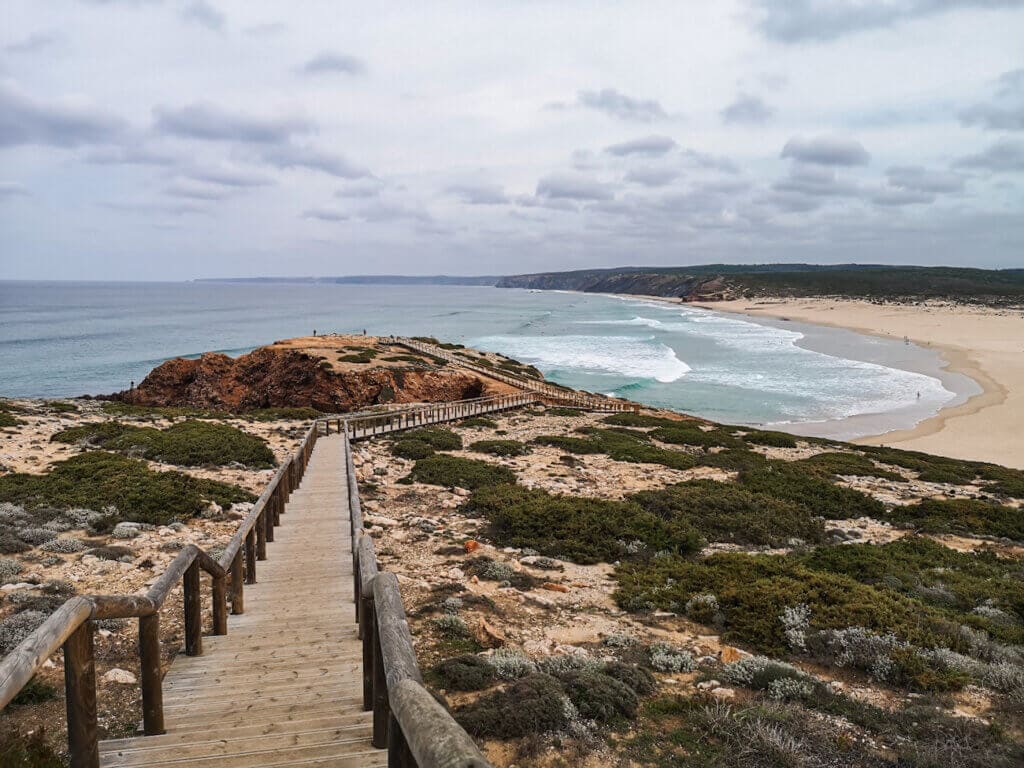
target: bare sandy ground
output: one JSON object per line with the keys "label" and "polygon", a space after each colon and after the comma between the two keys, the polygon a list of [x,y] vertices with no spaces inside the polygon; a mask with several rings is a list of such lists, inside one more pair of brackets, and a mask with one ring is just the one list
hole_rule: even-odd
{"label": "bare sandy ground", "polygon": [[950,370],[964,374],[978,382],[984,392],[957,406],[951,407],[909,429],[855,440],[863,444],[882,444],[964,459],[989,461],[1017,468],[1024,468],[1024,311],[936,303],[917,305],[880,305],[862,301],[827,299],[737,300],[695,305],[709,309],[828,325],[889,338],[907,338],[922,346],[939,349]]}

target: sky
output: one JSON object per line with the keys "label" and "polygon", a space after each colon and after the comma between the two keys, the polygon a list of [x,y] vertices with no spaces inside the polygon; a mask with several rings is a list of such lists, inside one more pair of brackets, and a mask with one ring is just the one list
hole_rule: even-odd
{"label": "sky", "polygon": [[647,2],[496,0],[365,3],[311,0],[4,0],[0,9],[0,279],[178,280],[204,277],[375,274],[506,274],[608,266],[805,261],[1024,267],[1024,0],[739,0]]}

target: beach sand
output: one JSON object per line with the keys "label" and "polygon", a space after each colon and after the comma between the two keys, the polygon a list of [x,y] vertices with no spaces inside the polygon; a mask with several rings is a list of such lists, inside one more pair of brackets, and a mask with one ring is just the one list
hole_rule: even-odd
{"label": "beach sand", "polygon": [[944,304],[900,305],[829,299],[766,300],[740,300],[695,304],[708,309],[833,326],[889,338],[906,338],[922,346],[939,350],[949,369],[974,379],[984,391],[965,402],[945,409],[911,429],[895,431],[853,441],[861,444],[887,445],[964,459],[986,461],[1024,469],[1024,311]]}

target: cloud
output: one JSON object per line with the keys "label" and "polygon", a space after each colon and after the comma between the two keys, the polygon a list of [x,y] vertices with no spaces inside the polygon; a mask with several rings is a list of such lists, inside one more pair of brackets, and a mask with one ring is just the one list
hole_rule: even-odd
{"label": "cloud", "polygon": [[535,195],[540,198],[559,200],[592,201],[613,199],[613,194],[607,185],[587,177],[578,175],[562,174],[552,174],[539,179]]}
{"label": "cloud", "polygon": [[42,103],[28,96],[10,82],[0,82],[0,146],[11,146],[33,144],[66,147],[107,143],[116,139],[126,127],[123,121],[95,108],[69,104]]}
{"label": "cloud", "polygon": [[980,104],[963,111],[960,115],[961,121],[967,125],[979,125],[987,130],[1024,131],[1024,68],[1007,72],[1000,76],[995,100],[986,104]]}
{"label": "cloud", "polygon": [[956,161],[955,165],[961,167],[982,169],[994,172],[1011,172],[1024,171],[1024,142],[1006,139],[996,142],[980,153],[964,157]]}
{"label": "cloud", "polygon": [[346,221],[351,218],[348,214],[340,210],[327,208],[312,208],[303,212],[302,217],[308,219],[314,219],[331,222]]}
{"label": "cloud", "polygon": [[224,199],[232,192],[221,185],[201,183],[185,179],[187,180],[176,180],[165,188],[166,194],[176,197],[206,201],[218,201]]}
{"label": "cloud", "polygon": [[58,39],[52,34],[36,32],[30,35],[26,38],[6,45],[2,49],[9,54],[20,54],[33,53],[53,45]]}
{"label": "cloud", "polygon": [[154,108],[155,128],[159,133],[194,139],[220,141],[235,141],[272,144],[287,142],[293,135],[311,132],[313,127],[310,122],[297,118],[275,118],[257,117],[230,113],[210,104],[197,103],[176,109],[163,107]]}
{"label": "cloud", "polygon": [[101,147],[93,150],[84,156],[85,162],[96,165],[133,165],[156,166],[167,166],[175,164],[179,158],[172,155],[156,151],[137,145],[127,145],[125,146],[117,146]]}
{"label": "cloud", "polygon": [[359,210],[358,215],[362,220],[375,223],[405,220],[410,220],[422,223],[429,223],[432,219],[426,211],[419,207],[396,202],[378,201]]}
{"label": "cloud", "polygon": [[222,32],[226,26],[226,17],[220,11],[204,0],[195,0],[181,10],[180,15],[183,20],[201,25],[213,31]]}
{"label": "cloud", "polygon": [[652,135],[612,145],[605,148],[606,153],[618,156],[640,155],[649,156],[660,156],[667,153],[677,146],[674,140],[666,136]]}
{"label": "cloud", "polygon": [[16,182],[0,182],[0,200],[7,198],[19,196],[28,196],[29,192],[25,186]]}
{"label": "cloud", "polygon": [[787,0],[781,3],[774,0],[750,0],[759,19],[758,27],[767,38],[784,43],[821,42],[868,30],[889,27],[899,22],[932,16],[958,9],[985,9],[1018,8],[1024,5],[1021,0]]}
{"label": "cloud", "polygon": [[[602,112],[619,119],[632,122],[651,122],[655,120],[665,119],[668,115],[657,100],[635,98],[622,93],[615,89],[606,88],[599,91],[580,91],[577,95],[575,106],[591,109]],[[562,108],[566,105],[555,105]]]}
{"label": "cloud", "polygon": [[871,199],[875,204],[885,206],[901,206],[915,204],[929,204],[935,201],[935,195],[920,191],[908,189],[883,189],[873,195]]}
{"label": "cloud", "polygon": [[893,166],[886,170],[888,184],[892,187],[904,190],[936,194],[941,193],[945,194],[962,192],[965,184],[965,178],[958,174],[949,172],[928,170],[921,166]]}
{"label": "cloud", "polygon": [[739,94],[735,101],[722,110],[720,115],[723,122],[729,124],[762,124],[768,121],[774,114],[774,110],[767,106],[763,100],[758,97],[747,94]]}
{"label": "cloud", "polygon": [[795,137],[789,140],[782,150],[781,157],[789,158],[806,163],[847,166],[866,165],[870,159],[870,155],[860,143],[854,140],[837,137],[820,136],[812,138]]}
{"label": "cloud", "polygon": [[284,32],[288,29],[287,25],[282,22],[269,22],[251,25],[243,28],[244,34],[252,36],[272,36],[280,34]]}
{"label": "cloud", "polygon": [[276,147],[268,147],[261,155],[262,160],[272,166],[283,169],[303,168],[323,172],[336,177],[356,179],[369,176],[368,170],[351,162],[346,158],[310,147],[295,146],[290,144]]}
{"label": "cloud", "polygon": [[800,162],[791,167],[789,177],[773,184],[771,188],[777,192],[817,197],[822,196],[856,196],[860,190],[856,184],[838,179],[833,169],[819,165],[805,165]]}
{"label": "cloud", "polygon": [[339,189],[334,193],[336,198],[368,198],[377,197],[384,186],[384,182],[372,176],[368,176],[350,183],[344,187]]}
{"label": "cloud", "polygon": [[504,191],[500,186],[491,184],[471,184],[454,184],[446,188],[446,192],[454,196],[463,202],[472,205],[502,205],[510,202]]}
{"label": "cloud", "polygon": [[731,174],[739,173],[739,168],[733,161],[725,157],[713,155],[689,148],[684,150],[681,154],[683,161],[688,165],[698,168],[718,171]]}
{"label": "cloud", "polygon": [[365,63],[359,58],[346,54],[323,52],[307,61],[302,68],[303,73],[311,75],[330,73],[342,73],[354,75],[359,75],[365,73],[366,69]]}
{"label": "cloud", "polygon": [[189,173],[188,177],[197,181],[226,187],[241,188],[249,188],[272,185],[274,181],[267,176],[247,171],[231,168],[216,168],[197,170]]}
{"label": "cloud", "polygon": [[649,187],[658,187],[666,185],[678,178],[680,174],[677,170],[667,167],[643,167],[631,169],[624,177],[625,182],[638,184]]}

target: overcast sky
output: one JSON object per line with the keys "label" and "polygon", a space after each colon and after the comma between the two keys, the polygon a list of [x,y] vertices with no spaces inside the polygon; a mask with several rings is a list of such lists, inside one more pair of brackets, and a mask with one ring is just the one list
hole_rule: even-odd
{"label": "overcast sky", "polygon": [[506,0],[361,3],[236,0],[3,0],[0,9],[0,279],[183,279],[192,277],[395,273],[503,274],[600,266],[784,261],[916,263],[1024,267],[1024,0],[740,0],[645,2]]}

